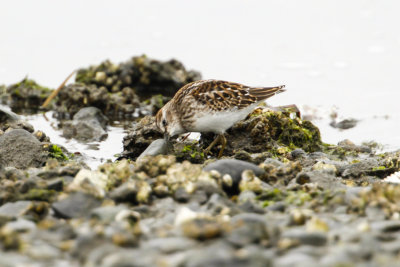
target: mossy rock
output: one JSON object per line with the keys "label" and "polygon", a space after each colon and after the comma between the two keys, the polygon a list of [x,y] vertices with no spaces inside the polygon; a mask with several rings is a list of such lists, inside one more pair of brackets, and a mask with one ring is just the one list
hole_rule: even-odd
{"label": "mossy rock", "polygon": [[[309,121],[303,120],[299,118],[291,118],[289,113],[278,112],[274,111],[264,111],[261,109],[257,109],[244,120],[237,123],[230,129],[226,132],[227,146],[223,155],[230,156],[241,150],[253,153],[269,152],[278,157],[287,154],[297,148],[301,148],[307,152],[321,151],[322,147],[322,143],[319,129]],[[202,134],[201,141],[204,148],[213,141],[213,134]],[[218,146],[213,149],[214,154],[218,152]]]}
{"label": "mossy rock", "polygon": [[[6,92],[8,96],[11,108],[16,111],[31,112],[36,112],[43,103],[51,93],[52,90],[46,87],[40,85],[33,80],[26,78],[22,80],[22,81],[7,87]],[[1,91],[5,90],[0,90]]]}

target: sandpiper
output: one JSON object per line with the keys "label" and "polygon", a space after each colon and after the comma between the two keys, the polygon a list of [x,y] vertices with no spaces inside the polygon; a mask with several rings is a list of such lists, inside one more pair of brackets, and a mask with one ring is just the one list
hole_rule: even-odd
{"label": "sandpiper", "polygon": [[221,157],[227,142],[224,136],[225,131],[239,121],[244,119],[260,102],[276,94],[284,91],[284,85],[273,87],[253,87],[247,86],[237,83],[218,80],[201,80],[184,85],[166,105],[159,110],[156,116],[156,125],[168,141],[170,137],[189,132],[212,132],[219,135],[206,149],[204,153],[208,153],[217,142],[221,142],[222,147],[217,157]]}

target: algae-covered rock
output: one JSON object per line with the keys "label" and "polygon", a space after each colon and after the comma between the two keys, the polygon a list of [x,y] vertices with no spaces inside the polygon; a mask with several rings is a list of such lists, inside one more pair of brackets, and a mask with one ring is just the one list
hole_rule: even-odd
{"label": "algae-covered rock", "polygon": [[132,131],[128,135],[124,137],[123,142],[123,152],[120,158],[127,158],[136,159],[154,140],[162,138],[163,136],[156,127],[155,122],[155,118],[150,116],[146,116],[133,126]]}
{"label": "algae-covered rock", "polygon": [[38,84],[33,80],[27,79],[29,78],[24,78],[22,81],[7,87],[3,96],[3,98],[7,98],[7,101],[13,110],[22,111],[36,111],[43,103],[52,91],[48,88]]}
{"label": "algae-covered rock", "polygon": [[[237,123],[227,131],[226,136],[228,143],[223,155],[231,155],[238,151],[243,150],[252,153],[269,152],[273,155],[285,155],[295,149],[300,148],[307,152],[320,151],[322,148],[322,144],[319,129],[310,122],[299,118],[291,118],[289,113],[280,112],[257,109],[244,120]],[[204,142],[204,147],[208,146],[212,139],[211,135],[202,135],[200,142]],[[215,147],[212,151],[217,152],[219,148]]]}
{"label": "algae-covered rock", "polygon": [[75,81],[87,84],[94,84],[99,87],[104,86],[110,92],[118,92],[127,87],[134,89],[136,94],[143,98],[147,98],[155,94],[159,94],[172,97],[179,88],[186,84],[201,78],[200,74],[195,71],[187,71],[181,62],[173,59],[165,62],[163,62],[149,58],[144,55],[142,56],[134,57],[126,62],[117,65],[107,61],[102,62],[100,65],[79,69]]}

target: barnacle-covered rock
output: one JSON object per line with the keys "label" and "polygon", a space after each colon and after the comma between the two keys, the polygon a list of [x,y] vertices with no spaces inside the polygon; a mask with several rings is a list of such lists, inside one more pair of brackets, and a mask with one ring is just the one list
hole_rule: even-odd
{"label": "barnacle-covered rock", "polygon": [[107,60],[96,66],[92,66],[86,69],[80,69],[77,74],[76,81],[88,84],[94,84],[99,87],[104,86],[108,91],[113,93],[121,91],[126,87],[133,88],[136,94],[145,99],[156,94],[172,97],[179,88],[186,84],[201,78],[200,74],[195,71],[187,71],[181,62],[174,59],[164,62],[149,58],[143,54],[142,56],[134,57],[126,62],[116,65]]}

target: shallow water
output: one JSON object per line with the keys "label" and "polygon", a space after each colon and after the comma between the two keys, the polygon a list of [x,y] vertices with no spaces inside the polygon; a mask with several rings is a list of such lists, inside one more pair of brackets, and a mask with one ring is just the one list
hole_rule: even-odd
{"label": "shallow water", "polygon": [[[73,69],[98,63],[107,58],[115,62],[123,61],[134,55],[146,54],[157,59],[177,58],[189,68],[201,71],[203,77],[229,80],[252,85],[268,85],[286,84],[288,91],[269,100],[271,105],[297,104],[305,115],[315,113],[320,119],[313,120],[321,129],[323,141],[334,143],[347,138],[357,143],[374,140],[385,145],[385,149],[391,150],[400,148],[400,129],[398,72],[400,68],[400,35],[398,30],[400,2],[395,0],[381,1],[364,0],[346,1],[293,0],[281,1],[241,1],[231,0],[192,2],[176,0],[168,1],[127,1],[119,0],[111,2],[94,0],[80,1],[38,1],[20,0],[0,3],[0,8],[5,11],[0,18],[0,37],[0,83],[11,84],[27,75],[44,85],[56,88]],[[122,151],[121,139],[124,133],[121,128],[110,128],[109,138],[94,150],[64,139],[39,115],[26,117],[37,129],[44,130],[55,143],[60,143],[73,150],[83,150],[90,156],[107,159]],[[354,129],[342,131],[329,127],[331,109],[336,110],[340,118],[354,118],[361,121]]]}

